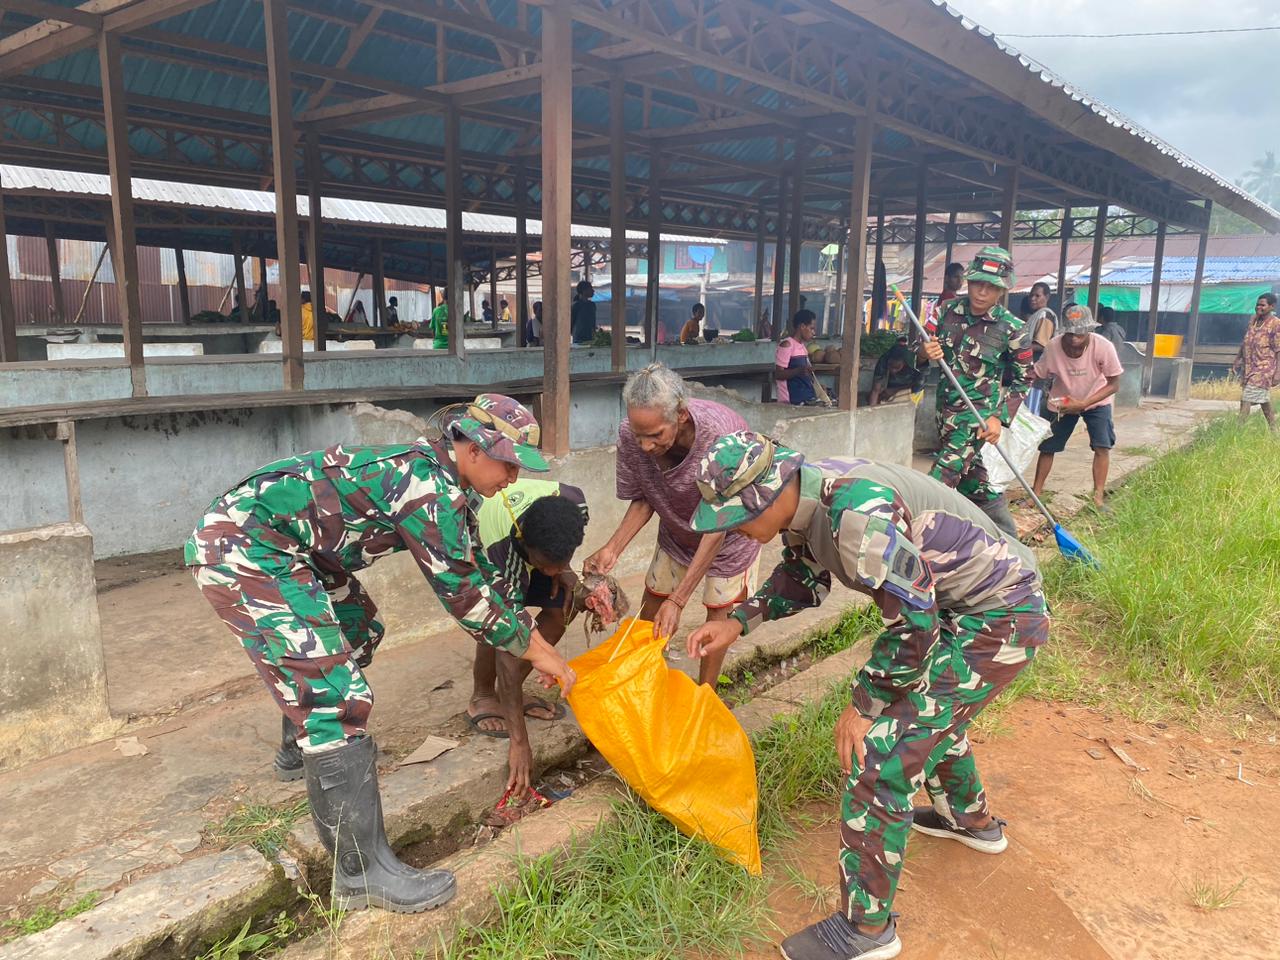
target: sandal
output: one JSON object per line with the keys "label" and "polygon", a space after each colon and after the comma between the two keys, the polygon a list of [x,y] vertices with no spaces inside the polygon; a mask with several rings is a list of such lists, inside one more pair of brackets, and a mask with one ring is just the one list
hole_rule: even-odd
{"label": "sandal", "polygon": [[[525,705],[523,713],[526,718],[552,722],[562,719],[566,713],[563,702],[554,702],[540,698],[531,698]],[[535,710],[551,711],[551,716],[538,716],[531,712]]]}
{"label": "sandal", "polygon": [[499,719],[505,723],[507,718],[503,713],[484,712],[474,716],[469,713],[465,713],[468,723],[473,731],[483,736],[498,739],[509,739],[510,735],[507,730],[492,730],[484,729],[479,726],[480,722],[491,719]]}

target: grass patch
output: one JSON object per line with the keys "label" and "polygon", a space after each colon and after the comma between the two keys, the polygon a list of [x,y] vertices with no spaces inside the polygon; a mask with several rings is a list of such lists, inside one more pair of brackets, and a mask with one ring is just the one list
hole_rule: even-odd
{"label": "grass patch", "polygon": [[[1194,399],[1239,401],[1242,393],[1242,383],[1237,376],[1229,374],[1224,377],[1193,381],[1190,386],[1190,396]],[[1280,402],[1280,388],[1271,390],[1272,404]]]}
{"label": "grass patch", "polygon": [[309,813],[309,802],[305,798],[289,804],[278,806],[254,802],[243,805],[212,828],[209,838],[214,842],[227,847],[247,842],[269,859],[284,846],[294,825]]}
{"label": "grass patch", "polygon": [[1236,896],[1245,884],[1247,878],[1242,878],[1233,885],[1227,885],[1216,881],[1200,878],[1183,885],[1193,905],[1204,912],[1225,909],[1235,904]]}
{"label": "grass patch", "polygon": [[[637,960],[705,954],[740,956],[748,945],[764,942],[770,922],[766,900],[767,882],[725,861],[706,843],[681,836],[668,822],[635,798],[618,804],[615,819],[596,830],[557,864],[551,856],[519,863],[516,880],[497,894],[498,918],[489,925],[464,929],[441,949],[447,960],[554,960],[565,957]],[[767,850],[793,835],[784,815],[812,800],[828,800],[839,792],[843,779],[832,743],[832,728],[849,697],[847,683],[840,682],[821,700],[788,717],[780,718],[753,739],[757,767],[761,843]],[[872,619],[856,610],[829,633],[846,646],[856,642]],[[806,895],[818,896],[818,885],[805,886]]]}
{"label": "grass patch", "polygon": [[[1066,655],[1075,647],[1093,651],[1146,699],[1162,700],[1183,710],[1233,712],[1256,703],[1280,714],[1280,603],[1276,588],[1280,565],[1280,446],[1255,423],[1242,429],[1226,417],[1203,427],[1188,448],[1164,456],[1132,479],[1112,501],[1114,516],[1094,526],[1087,540],[1102,569],[1054,560],[1045,566],[1046,585],[1055,614],[1055,641],[1067,630]],[[1036,663],[1013,689],[1069,699],[1088,692],[1088,683],[1064,657],[1052,657],[1052,645],[1042,653],[1049,666]]]}
{"label": "grass patch", "polygon": [[40,906],[28,915],[5,921],[0,926],[5,935],[0,940],[2,942],[38,933],[48,929],[62,921],[79,915],[89,910],[97,904],[99,897],[98,892],[89,892],[65,908],[59,909],[46,905]]}

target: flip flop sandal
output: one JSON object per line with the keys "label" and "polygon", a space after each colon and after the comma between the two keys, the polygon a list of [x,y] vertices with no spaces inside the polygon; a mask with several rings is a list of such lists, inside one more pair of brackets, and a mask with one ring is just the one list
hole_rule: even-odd
{"label": "flip flop sandal", "polygon": [[506,714],[486,712],[473,716],[469,713],[466,714],[468,723],[474,732],[484,736],[496,739],[509,739],[510,733],[506,730],[488,730],[480,727],[479,723],[485,720],[495,719],[506,721]]}
{"label": "flip flop sandal", "polygon": [[[547,722],[552,722],[562,719],[566,714],[564,704],[560,702],[553,702],[539,698],[534,698],[526,704],[524,710],[524,716],[530,719],[541,720]],[[551,710],[551,717],[539,716],[530,711],[534,710]]]}

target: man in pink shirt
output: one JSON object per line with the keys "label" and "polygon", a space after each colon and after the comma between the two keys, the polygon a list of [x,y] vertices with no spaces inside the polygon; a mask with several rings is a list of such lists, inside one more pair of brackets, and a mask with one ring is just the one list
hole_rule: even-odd
{"label": "man in pink shirt", "polygon": [[806,309],[800,309],[793,320],[791,336],[781,340],[775,354],[775,369],[774,374],[777,392],[777,402],[795,405],[803,405],[817,400],[808,348],[808,343],[816,336],[816,314]]}
{"label": "man in pink shirt", "polygon": [[1080,419],[1084,418],[1094,456],[1093,464],[1094,504],[1101,509],[1109,466],[1109,452],[1116,442],[1112,414],[1112,396],[1117,392],[1123,369],[1113,343],[1091,331],[1098,326],[1087,306],[1071,304],[1064,310],[1060,325],[1060,335],[1051,340],[1034,367],[1037,379],[1055,378],[1047,405],[1053,432],[1040,446],[1033,487],[1036,494],[1041,496],[1055,456],[1062,451]]}

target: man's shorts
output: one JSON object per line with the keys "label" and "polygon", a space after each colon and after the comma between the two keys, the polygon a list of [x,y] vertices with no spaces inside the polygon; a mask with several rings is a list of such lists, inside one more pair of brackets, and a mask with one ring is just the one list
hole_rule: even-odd
{"label": "man's shorts", "polygon": [[[703,583],[703,605],[708,609],[721,609],[736,605],[751,596],[756,590],[759,568],[759,554],[750,567],[742,573],[729,577],[705,576]],[[688,566],[679,562],[657,547],[646,576],[646,591],[664,599],[672,595],[688,571]]]}
{"label": "man's shorts", "polygon": [[1269,404],[1271,400],[1269,388],[1245,385],[1243,389],[1242,394],[1242,403],[1253,405]]}
{"label": "man's shorts", "polygon": [[1103,404],[1089,409],[1080,414],[1066,415],[1054,414],[1050,416],[1051,434],[1039,447],[1040,453],[1057,454],[1063,451],[1079,420],[1083,417],[1089,434],[1090,446],[1092,450],[1109,449],[1114,447],[1116,438],[1113,424],[1111,404]]}

